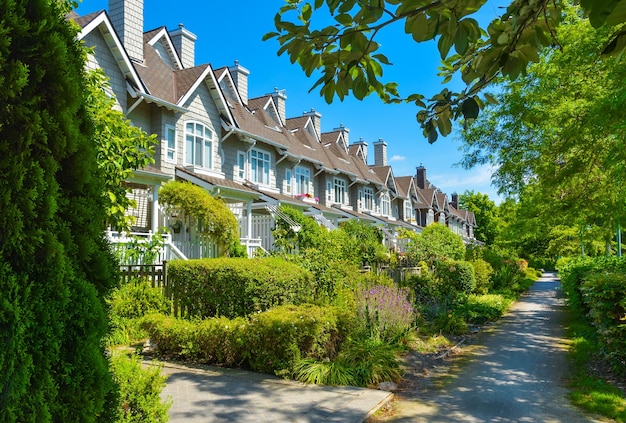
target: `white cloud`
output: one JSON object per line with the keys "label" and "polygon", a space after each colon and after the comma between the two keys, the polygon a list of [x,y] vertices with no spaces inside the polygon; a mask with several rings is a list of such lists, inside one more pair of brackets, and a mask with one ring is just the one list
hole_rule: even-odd
{"label": "white cloud", "polygon": [[394,155],[390,158],[389,158],[388,162],[394,162],[407,160],[405,156],[398,155]]}
{"label": "white cloud", "polygon": [[498,203],[502,200],[498,194],[496,189],[491,185],[491,178],[496,169],[495,167],[488,165],[483,165],[470,170],[461,170],[455,171],[451,170],[449,173],[428,175],[428,178],[436,187],[449,194],[455,192],[462,193],[468,190],[481,193],[486,194],[493,200]]}

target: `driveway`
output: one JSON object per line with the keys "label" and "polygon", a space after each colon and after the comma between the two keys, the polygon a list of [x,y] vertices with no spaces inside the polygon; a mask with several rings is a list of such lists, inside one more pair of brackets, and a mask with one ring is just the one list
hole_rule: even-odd
{"label": "driveway", "polygon": [[563,326],[564,316],[564,302],[558,293],[559,281],[555,274],[544,274],[527,293],[516,303],[502,320],[479,336],[477,343],[481,346],[471,356],[470,361],[462,366],[462,370],[441,392],[437,392],[425,399],[408,391],[397,405],[399,414],[384,421],[420,423],[461,422],[526,422],[575,423],[596,421],[570,405],[566,397],[567,391],[566,387],[568,374],[567,347]]}

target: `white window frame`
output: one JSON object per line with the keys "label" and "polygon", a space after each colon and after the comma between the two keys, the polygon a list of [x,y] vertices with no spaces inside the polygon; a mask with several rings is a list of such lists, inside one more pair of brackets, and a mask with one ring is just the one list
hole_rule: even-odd
{"label": "white window frame", "polygon": [[363,208],[366,210],[373,211],[375,206],[375,194],[373,188],[369,187],[365,187],[363,191],[364,195],[363,202]]}
{"label": "white window frame", "polygon": [[256,184],[270,186],[271,156],[270,152],[254,148],[250,152],[250,180]]}
{"label": "white window frame", "polygon": [[288,194],[292,194],[292,179],[293,181],[292,174],[292,169],[290,168],[286,168],[285,171],[285,193]]}
{"label": "white window frame", "polygon": [[333,197],[334,203],[339,204],[345,204],[346,198],[346,182],[342,179],[337,178],[333,178]]}
{"label": "white window frame", "polygon": [[332,202],[334,193],[333,189],[333,185],[331,181],[327,181],[326,188],[326,194],[327,202],[330,203]]}
{"label": "white window frame", "polygon": [[237,151],[237,158],[235,178],[239,180],[245,180],[247,176],[247,166],[246,153],[243,151]]}
{"label": "white window frame", "polygon": [[380,209],[381,215],[385,216],[389,216],[391,210],[390,197],[388,193],[382,193],[380,196]]}
{"label": "white window frame", "polygon": [[[178,137],[176,127],[172,125],[164,125],[164,140],[165,150],[164,161],[170,163],[177,163]],[[170,138],[170,134],[173,134],[173,140]],[[170,141],[174,141],[173,142],[173,146],[170,145]],[[170,159],[170,153],[172,157]]]}
{"label": "white window frame", "polygon": [[405,201],[404,204],[404,215],[405,220],[414,220],[414,210],[412,206],[410,201]]}
{"label": "white window frame", "polygon": [[[202,122],[190,120],[185,122],[184,130],[185,138],[185,165],[196,166],[207,169],[212,169],[213,165],[213,149],[215,133],[209,126]],[[199,143],[201,149],[200,156],[198,156],[197,147]],[[197,134],[197,129],[202,127],[201,134]],[[192,132],[189,132],[189,126],[192,125]]]}
{"label": "white window frame", "polygon": [[296,166],[294,170],[295,182],[295,190],[297,195],[302,195],[309,194],[310,186],[311,174],[310,169],[300,166]]}

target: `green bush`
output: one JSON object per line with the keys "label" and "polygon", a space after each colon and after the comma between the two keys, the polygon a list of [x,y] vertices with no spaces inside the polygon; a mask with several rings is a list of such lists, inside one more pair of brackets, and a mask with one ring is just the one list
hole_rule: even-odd
{"label": "green bush", "polygon": [[119,387],[119,402],[116,423],[164,423],[169,421],[168,411],[171,405],[171,399],[162,402],[160,395],[166,384],[167,376],[161,375],[161,365],[143,368],[140,359],[137,355],[129,356],[122,354],[114,354],[110,359],[112,373]]}
{"label": "green bush", "polygon": [[501,317],[506,312],[512,301],[511,299],[498,294],[494,294],[480,295],[470,294],[461,308],[461,312],[467,322],[472,323],[481,324],[490,321],[494,321]]}
{"label": "green bush", "polygon": [[456,293],[471,293],[476,287],[476,280],[473,266],[469,262],[453,260],[444,260],[437,263],[435,267],[435,276],[443,281],[443,289]]}
{"label": "green bush", "polygon": [[626,374],[626,274],[614,272],[587,275],[580,288],[584,302],[588,310],[588,318],[595,328],[598,336],[603,345],[603,353],[610,362],[617,373]]}
{"label": "green bush", "polygon": [[372,339],[362,339],[351,343],[342,351],[338,359],[345,367],[353,370],[357,385],[370,387],[374,386],[383,381],[392,381],[396,382],[400,380],[402,372],[397,359],[398,349],[392,345],[387,343]]}
{"label": "green bush", "polygon": [[340,330],[337,325],[337,317],[333,308],[310,305],[295,306],[288,305],[277,307],[273,309],[250,317],[250,323],[244,335],[245,357],[253,370],[269,373],[281,372],[287,370],[291,370],[300,359],[309,357],[321,359],[333,358],[338,351],[340,336]]}
{"label": "green bush", "polygon": [[289,305],[280,307],[245,318],[210,318],[190,321],[156,314],[147,316],[142,319],[142,326],[148,333],[156,353],[160,356],[177,358],[211,364],[222,364],[232,366],[246,363],[254,370],[270,373],[290,371],[293,365],[302,358],[330,359],[334,357],[339,349],[339,343],[345,336],[345,331],[341,328],[342,318],[333,307],[322,307],[306,304],[299,306]]}
{"label": "green bush", "polygon": [[300,304],[312,301],[315,290],[315,282],[311,273],[292,263],[280,258],[269,257],[252,259],[232,258],[206,259],[171,262],[168,268],[168,275],[175,302],[179,308],[180,312],[188,316],[207,317],[222,316],[230,318],[249,315],[256,312],[264,311],[281,304]]}
{"label": "green bush", "polygon": [[171,309],[171,302],[164,297],[160,288],[153,288],[148,280],[142,279],[133,281],[113,290],[110,296],[107,300],[109,307],[109,318],[111,326],[111,331],[107,336],[105,341],[108,346],[127,344],[143,339],[147,337],[146,333],[141,329],[140,318],[147,314],[156,313],[169,313]]}
{"label": "green bush", "polygon": [[129,319],[141,317],[147,314],[156,313],[168,314],[171,309],[171,302],[163,296],[162,288],[153,288],[148,280],[142,279],[129,282],[114,290],[113,291],[108,302],[111,314],[116,317]]}
{"label": "green bush", "polygon": [[482,259],[478,258],[473,260],[470,262],[473,267],[476,281],[476,287],[474,291],[479,294],[485,294],[489,291],[492,286],[492,282],[491,278],[494,272],[493,266],[486,261]]}
{"label": "green bush", "polygon": [[377,285],[372,287],[362,286],[358,287],[356,292],[357,312],[361,325],[361,331],[366,337],[392,343],[399,342],[408,332],[415,322],[415,312],[409,298],[409,290],[405,288],[399,288],[395,286],[383,286]]}

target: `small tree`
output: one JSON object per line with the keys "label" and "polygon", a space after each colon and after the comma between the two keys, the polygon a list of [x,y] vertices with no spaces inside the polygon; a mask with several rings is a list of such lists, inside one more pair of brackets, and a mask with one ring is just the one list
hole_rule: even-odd
{"label": "small tree", "polygon": [[431,268],[435,263],[445,260],[463,260],[465,255],[465,246],[460,236],[452,232],[448,227],[436,223],[428,226],[419,234],[411,238],[407,246],[407,251],[410,257],[417,261],[426,261]]}
{"label": "small tree", "polygon": [[220,255],[227,255],[230,249],[239,244],[238,223],[234,215],[222,200],[215,198],[199,186],[187,182],[173,181],[162,186],[158,194],[169,214],[176,214],[182,218],[185,217],[189,219],[191,224],[196,226],[201,238],[209,242],[214,242],[218,247]]}

